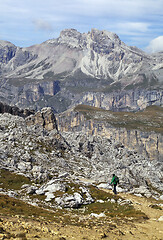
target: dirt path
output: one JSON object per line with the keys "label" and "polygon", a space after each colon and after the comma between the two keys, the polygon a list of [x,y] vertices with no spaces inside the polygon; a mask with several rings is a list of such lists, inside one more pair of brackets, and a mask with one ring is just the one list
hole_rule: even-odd
{"label": "dirt path", "polygon": [[[163,211],[161,210],[152,208],[150,205],[155,204],[154,200],[138,197],[133,195],[121,193],[117,195],[126,199],[131,200],[135,208],[142,211],[147,215],[149,219],[142,222],[126,222],[124,221],[120,222],[116,222],[111,219],[109,223],[106,223],[104,218],[102,221],[102,226],[97,224],[91,228],[89,225],[85,227],[78,226],[66,225],[61,222],[57,223],[50,221],[34,220],[26,219],[26,220],[19,216],[15,217],[6,217],[0,216],[0,239],[6,239],[29,240],[35,239],[48,240],[98,240],[102,239],[111,240],[133,240],[137,239],[144,240],[163,240],[163,221],[158,221],[159,217],[163,215]],[[109,190],[104,190],[109,192]]]}
{"label": "dirt path", "polygon": [[149,219],[144,221],[140,223],[135,221],[133,225],[127,225],[122,227],[122,231],[124,235],[120,237],[117,237],[117,240],[120,239],[133,240],[131,239],[150,240],[163,240],[163,221],[158,221],[158,220],[162,215],[163,217],[163,210],[157,209],[152,208],[150,205],[154,205],[156,204],[154,200],[149,199],[142,197],[135,196],[135,195],[120,193],[119,195],[123,198],[130,200],[133,204],[135,209],[139,210],[145,213]]}

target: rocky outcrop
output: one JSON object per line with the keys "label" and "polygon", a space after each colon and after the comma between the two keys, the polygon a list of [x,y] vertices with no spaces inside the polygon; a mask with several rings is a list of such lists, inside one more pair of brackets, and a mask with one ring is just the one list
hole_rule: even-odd
{"label": "rocky outcrop", "polygon": [[[97,182],[107,182],[113,172],[117,173],[120,177],[121,187],[125,189],[131,189],[135,186],[140,185],[146,186],[150,184],[157,189],[162,190],[162,186],[161,179],[162,179],[161,164],[157,159],[150,161],[148,157],[135,151],[127,149],[123,144],[108,136],[103,137],[99,136],[88,135],[84,132],[63,132],[60,134],[55,128],[52,130],[47,130],[40,117],[40,113],[38,113],[38,124],[32,126],[32,119],[29,125],[27,125],[27,120],[18,116],[14,116],[7,113],[0,115],[0,166],[14,171],[22,173],[38,182],[45,181],[51,176],[57,176],[61,173],[66,172],[73,177],[80,176],[86,178],[90,178]],[[50,129],[51,127],[51,118],[50,116]],[[48,122],[47,120],[47,128],[49,129]],[[46,109],[48,114],[50,109]],[[46,116],[44,108],[44,116]]]}
{"label": "rocky outcrop", "polygon": [[37,113],[26,118],[26,123],[28,126],[33,125],[38,125],[48,130],[52,130],[56,129],[57,131],[57,126],[55,117],[53,112],[51,108],[50,107],[48,108],[44,108],[40,111],[37,112]]}
{"label": "rocky outcrop", "polygon": [[5,75],[13,71],[18,67],[27,63],[28,63],[36,58],[36,54],[35,56],[31,53],[19,47],[17,47],[13,44],[9,42],[1,40],[0,41],[0,75]]}
{"label": "rocky outcrop", "polygon": [[109,122],[105,121],[105,114],[101,114],[101,121],[95,120],[97,119],[91,120],[86,119],[82,113],[77,112],[73,112],[73,109],[66,112],[58,115],[56,115],[58,126],[59,132],[82,132],[88,135],[95,136],[99,136],[106,137],[111,140],[115,142],[120,142],[123,146],[135,151],[142,155],[147,157],[151,160],[157,159],[158,162],[161,162],[163,158],[163,138],[162,134],[157,133],[153,132],[145,132],[138,130],[134,129],[129,130],[125,128],[119,128],[121,127],[116,128],[112,126]]}
{"label": "rocky outcrop", "polygon": [[[94,29],[87,33],[82,34],[74,29],[67,29],[61,32],[59,38],[49,40],[41,44],[27,48],[21,49],[16,47],[10,43],[4,41],[1,47],[3,50],[9,46],[15,49],[15,52],[12,57],[9,57],[5,67],[11,65],[10,61],[12,61],[12,65],[17,65],[17,69],[14,68],[4,75],[20,76],[22,77],[29,76],[32,78],[42,78],[47,77],[50,73],[54,75],[58,74],[71,73],[79,69],[87,75],[96,78],[112,79],[113,81],[121,79],[124,76],[135,73],[141,73],[148,69],[153,69],[157,70],[158,65],[160,68],[161,58],[156,55],[152,57],[139,49],[125,45],[119,38],[117,35],[111,32]],[[140,79],[137,78],[138,81],[142,81]],[[2,54],[2,61],[4,57]]]}
{"label": "rocky outcrop", "polygon": [[[108,110],[119,111],[137,111],[145,109],[148,106],[154,105],[161,106],[163,105],[163,90],[138,90],[140,89],[117,91],[115,90],[111,93],[84,92],[76,94],[72,94],[69,90],[65,92],[65,86],[64,89],[62,85],[59,81],[41,82],[27,83],[23,86],[12,86],[12,82],[9,82],[9,79],[6,79],[0,88],[0,99],[11,105],[16,105],[22,108],[29,108],[37,110],[41,109],[43,107],[53,107],[54,111],[60,113],[79,104],[86,104],[91,106],[98,107]],[[79,90],[80,86],[74,87]],[[84,87],[87,88],[87,83]]]}

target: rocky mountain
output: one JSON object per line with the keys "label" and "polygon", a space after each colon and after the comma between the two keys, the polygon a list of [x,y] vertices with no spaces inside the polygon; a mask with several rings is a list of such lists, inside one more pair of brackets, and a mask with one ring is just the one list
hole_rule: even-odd
{"label": "rocky mountain", "polygon": [[107,136],[93,135],[87,135],[85,131],[67,132],[63,132],[59,131],[53,111],[49,108],[45,108],[35,114],[24,118],[12,115],[8,113],[0,114],[0,164],[1,168],[10,169],[8,170],[23,174],[36,182],[47,182],[52,175],[54,179],[66,172],[66,176],[69,175],[72,179],[81,178],[93,179],[96,183],[107,182],[112,172],[116,172],[121,177],[121,188],[125,191],[126,189],[131,190],[138,186],[151,187],[150,191],[157,196],[158,192],[157,191],[153,192],[152,188],[162,192],[162,162],[155,158],[151,159],[146,155],[130,149],[123,145],[122,142]]}
{"label": "rocky mountain", "polygon": [[[107,227],[110,223],[110,216],[115,217],[115,222],[119,221],[124,222],[146,217],[141,213],[133,210],[131,201],[120,196],[107,195],[100,189],[112,189],[110,184],[112,173],[116,173],[120,179],[120,183],[118,187],[118,193],[127,192],[142,197],[155,199],[156,204],[147,207],[162,209],[163,191],[163,167],[162,162],[163,150],[163,120],[162,108],[163,96],[162,86],[163,78],[163,53],[149,55],[134,47],[126,46],[117,35],[106,31],[93,30],[85,35],[73,29],[62,31],[59,38],[49,40],[41,44],[25,48],[19,48],[8,42],[0,41],[0,194],[0,209],[3,214],[15,215],[21,212],[22,217],[39,215],[38,223],[44,214],[43,210],[48,209],[48,214],[52,214],[52,222],[57,221],[67,224],[65,220],[74,224],[94,224],[97,220],[89,220],[93,217],[105,219]],[[0,219],[0,234],[3,238],[16,236],[26,238],[28,230],[22,235],[9,235],[9,223],[5,220]],[[51,232],[53,238],[56,234],[44,229],[43,233]],[[71,217],[64,209],[71,209]],[[31,205],[37,206],[37,210],[31,210]],[[78,216],[80,212],[87,215]],[[103,234],[100,238],[104,238],[107,234]],[[74,215],[72,208],[77,210]],[[149,108],[145,108],[152,105],[158,105]],[[156,219],[162,219],[159,214]],[[28,207],[23,204],[29,203]],[[100,224],[104,225],[103,219]],[[39,236],[35,234],[35,239]]]}
{"label": "rocky mountain", "polygon": [[101,104],[101,107],[109,109],[122,110],[131,109],[138,110],[153,104],[162,105],[163,62],[163,53],[159,53],[154,55],[149,55],[135,47],[130,47],[123,43],[116,34],[110,32],[93,29],[87,33],[80,33],[73,29],[69,29],[61,32],[60,36],[56,39],[49,40],[41,44],[32,46],[27,48],[19,48],[8,42],[0,41],[0,100],[13,105],[17,105],[24,108],[25,107],[40,108],[46,106],[54,107],[56,112],[61,112],[75,104],[81,103],[86,104],[87,102],[94,106]]}
{"label": "rocky mountain", "polygon": [[[83,116],[78,108],[72,117],[64,114],[55,116],[53,110],[48,107],[36,112],[32,112],[29,116],[22,115],[22,111],[5,105],[5,108],[1,106],[3,113],[0,113],[0,207],[1,213],[0,236],[5,237],[20,237],[29,239],[48,235],[53,239],[58,239],[59,230],[52,232],[53,227],[49,224],[58,222],[69,227],[69,225],[84,226],[90,225],[91,229],[97,226],[103,226],[104,222],[107,226],[116,222],[128,224],[132,220],[131,224],[133,225],[134,221],[143,219],[143,223],[147,217],[138,207],[138,200],[135,200],[135,196],[139,197],[143,209],[142,200],[148,205],[148,212],[155,207],[158,212],[155,221],[159,222],[158,227],[160,227],[162,219],[161,212],[162,208],[163,190],[162,183],[163,177],[162,164],[162,160],[157,158],[151,158],[144,152],[138,152],[136,148],[132,149],[131,146],[127,145],[119,138],[121,134],[116,138],[116,133],[113,128],[111,135],[105,124],[99,125],[91,120],[88,120],[83,124],[81,120]],[[119,194],[114,196],[111,192],[112,188],[110,184],[113,172],[119,176],[120,182],[117,188]],[[95,119],[102,117],[108,118],[107,111],[100,109],[102,116],[96,109],[96,114],[93,114]],[[33,227],[35,221],[41,225],[30,228],[29,222],[31,219]],[[23,224],[17,224],[15,218],[18,218],[18,222]],[[131,136],[131,142],[135,138]],[[8,110],[5,114],[4,109]],[[30,229],[27,230],[27,224]],[[126,194],[126,192],[134,195]],[[150,198],[150,206],[148,201]],[[100,134],[97,134],[99,129]],[[47,219],[50,219],[47,224]]]}
{"label": "rocky mountain", "polygon": [[100,108],[91,107],[87,105],[79,105],[74,109],[70,109],[60,114],[56,114],[56,117],[59,131],[64,133],[67,132],[73,132],[71,133],[82,132],[86,134],[86,135],[106,137],[110,139],[114,142],[119,142],[129,149],[133,150],[142,155],[149,158],[151,162],[154,159],[161,163],[163,158],[163,111],[161,107],[157,107],[153,106],[149,107],[143,111],[135,113],[123,112],[115,112],[104,110]]}

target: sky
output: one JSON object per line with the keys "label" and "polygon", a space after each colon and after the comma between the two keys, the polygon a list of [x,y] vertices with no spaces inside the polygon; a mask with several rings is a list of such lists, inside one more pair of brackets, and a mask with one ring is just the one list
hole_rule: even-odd
{"label": "sky", "polygon": [[116,33],[124,43],[130,46],[135,46],[143,50],[151,53],[163,51],[163,0],[0,0],[0,40],[4,40],[9,41],[20,47],[27,47],[32,45],[41,43],[49,39],[55,38],[59,37],[61,31],[65,29],[73,28],[82,33],[86,33],[93,28],[101,30],[107,30]]}

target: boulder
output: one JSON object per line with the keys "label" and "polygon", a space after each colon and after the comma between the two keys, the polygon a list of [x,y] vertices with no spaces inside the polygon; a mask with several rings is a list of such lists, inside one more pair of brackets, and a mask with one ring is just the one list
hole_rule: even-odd
{"label": "boulder", "polygon": [[112,186],[107,183],[102,183],[96,186],[99,188],[108,189],[112,189]]}
{"label": "boulder", "polygon": [[161,195],[160,198],[160,200],[163,200],[163,195]]}
{"label": "boulder", "polygon": [[55,199],[56,203],[62,207],[67,208],[77,208],[83,204],[83,200],[82,196],[78,193],[77,192],[72,195],[68,195],[66,194],[61,197],[59,197]]}
{"label": "boulder", "polygon": [[27,194],[34,194],[38,188],[39,187],[34,186],[30,186],[28,187],[27,188]]}
{"label": "boulder", "polygon": [[159,221],[163,221],[163,216],[160,216],[158,220]]}
{"label": "boulder", "polygon": [[46,202],[50,201],[55,198],[54,194],[50,192],[47,192],[45,193],[46,197],[45,201],[48,201]]}
{"label": "boulder", "polygon": [[43,189],[44,193],[46,191],[50,192],[54,192],[58,191],[65,192],[66,188],[64,184],[58,183],[52,183],[54,184],[49,184],[44,187]]}
{"label": "boulder", "polygon": [[140,194],[148,198],[150,198],[152,195],[148,188],[145,186],[140,186],[139,188],[135,188],[130,192],[133,193],[136,195],[136,194]]}
{"label": "boulder", "polygon": [[94,213],[92,213],[91,212],[90,217],[102,218],[100,217],[105,217],[107,216],[103,213],[98,214]]}

